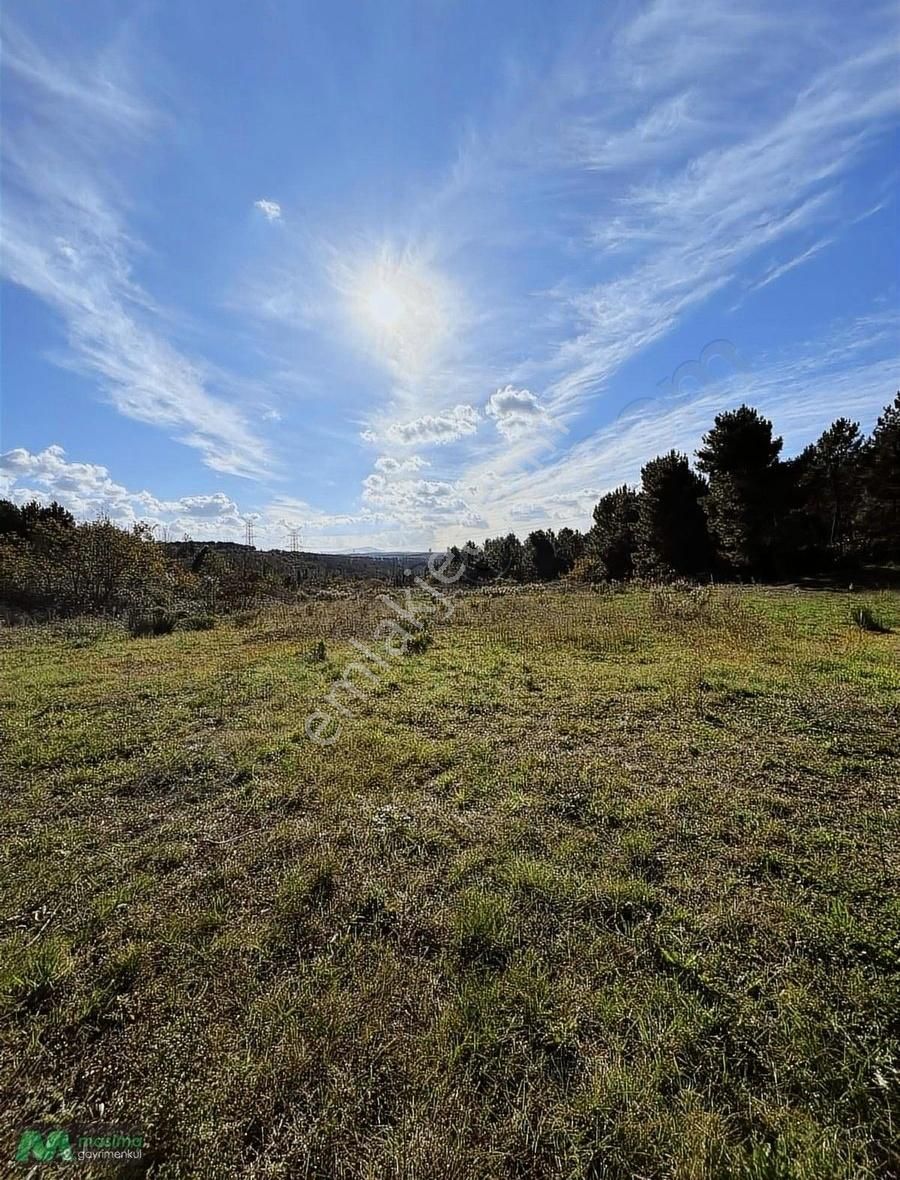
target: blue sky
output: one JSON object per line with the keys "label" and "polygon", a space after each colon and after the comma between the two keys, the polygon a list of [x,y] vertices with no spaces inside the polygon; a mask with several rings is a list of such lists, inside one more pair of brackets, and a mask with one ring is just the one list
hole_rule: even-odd
{"label": "blue sky", "polygon": [[286,546],[295,526],[309,549],[424,547],[538,527],[586,526],[599,494],[638,475],[643,461],[674,446],[692,453],[716,412],[745,400],[771,415],[790,455],[842,414],[868,427],[898,388],[897,119],[900,98],[895,5],[674,0],[621,4],[430,0],[144,3],[11,1],[3,18],[3,324],[0,495],[60,499],[80,516],[151,521],[162,535],[240,539],[252,518],[258,544]]}

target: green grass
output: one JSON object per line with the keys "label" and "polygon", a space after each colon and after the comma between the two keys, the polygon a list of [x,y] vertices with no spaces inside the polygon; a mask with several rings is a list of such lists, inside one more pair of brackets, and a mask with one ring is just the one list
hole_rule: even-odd
{"label": "green grass", "polygon": [[153,1177],[459,1178],[719,1178],[814,1180],[897,1175],[900,915],[897,854],[900,757],[900,595],[867,595],[884,634],[855,626],[852,594],[723,588],[685,603],[666,594],[541,590],[465,596],[451,621],[379,677],[330,748],[308,742],[304,723],[385,611],[373,598],[251,614],[215,628],[131,640],[122,629],[79,623],[0,635],[0,908],[1,1157],[9,1162],[24,1127],[100,1119],[144,1129]]}

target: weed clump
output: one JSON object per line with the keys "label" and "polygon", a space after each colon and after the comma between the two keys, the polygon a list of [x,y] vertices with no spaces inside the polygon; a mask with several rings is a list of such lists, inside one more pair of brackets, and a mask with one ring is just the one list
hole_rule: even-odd
{"label": "weed clump", "polygon": [[433,635],[427,620],[420,630],[409,639],[406,648],[407,654],[420,654],[427,650],[431,645],[433,641]]}
{"label": "weed clump", "polygon": [[0,969],[0,1009],[14,1009],[18,1004],[35,1011],[50,1003],[53,996],[74,973],[75,965],[68,942],[58,937],[50,937],[31,944],[16,946],[14,955]]}
{"label": "weed clump", "polygon": [[465,965],[488,967],[496,967],[505,963],[511,948],[511,920],[509,903],[502,896],[479,889],[467,889],[460,895],[453,921],[453,943],[459,959]]}
{"label": "weed clump", "polygon": [[147,609],[136,609],[129,612],[127,617],[126,624],[129,633],[132,638],[154,637],[172,633],[178,621],[174,614],[162,607]]}
{"label": "weed clump", "polygon": [[872,633],[885,634],[890,630],[879,618],[871,608],[865,605],[859,605],[852,608],[850,617],[852,624],[861,630]]}
{"label": "weed clump", "polygon": [[178,619],[175,629],[179,631],[205,631],[214,629],[216,625],[216,617],[210,613],[200,613],[196,614],[190,614]]}
{"label": "weed clump", "polygon": [[712,614],[713,600],[712,587],[708,585],[696,586],[686,582],[674,582],[655,586],[650,592],[650,605],[652,613],[658,618],[694,621],[707,621]]}

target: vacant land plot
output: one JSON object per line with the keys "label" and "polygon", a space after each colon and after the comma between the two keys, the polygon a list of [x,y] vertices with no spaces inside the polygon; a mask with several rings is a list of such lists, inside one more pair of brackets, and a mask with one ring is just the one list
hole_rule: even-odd
{"label": "vacant land plot", "polygon": [[22,1128],[96,1119],[141,1128],[154,1177],[486,1178],[501,1177],[870,1177],[896,1174],[900,933],[897,881],[900,684],[900,595],[865,598],[883,634],[852,622],[859,595],[723,589],[709,595],[672,592],[471,594],[421,648],[379,670],[331,748],[310,743],[303,725],[385,610],[373,601],[325,603],[246,617],[216,630],[137,640],[87,623],[7,633],[0,644],[2,699],[0,904],[3,1158],[11,1162]]}

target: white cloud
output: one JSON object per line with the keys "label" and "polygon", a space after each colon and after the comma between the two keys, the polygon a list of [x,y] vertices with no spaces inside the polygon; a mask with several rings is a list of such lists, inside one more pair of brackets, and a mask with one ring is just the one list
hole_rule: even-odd
{"label": "white cloud", "polygon": [[374,463],[376,470],[385,474],[396,474],[415,471],[429,465],[421,456],[414,455],[401,459],[390,456],[380,456]]}
{"label": "white cloud", "polygon": [[519,523],[531,523],[549,518],[549,512],[546,505],[526,501],[515,505],[509,510],[508,515],[509,520]]}
{"label": "white cloud", "polygon": [[403,445],[443,445],[475,433],[478,428],[480,417],[478,410],[470,405],[460,404],[450,409],[434,414],[427,414],[413,420],[389,425],[380,434],[370,429],[361,433],[365,441],[376,441],[381,438]]}
{"label": "white cloud", "polygon": [[815,256],[833,242],[833,238],[826,238],[818,241],[799,254],[785,261],[771,267],[760,278],[749,285],[748,291],[756,291],[775,281]]}
{"label": "white cloud", "polygon": [[259,199],[254,202],[254,207],[259,210],[262,214],[270,223],[281,219],[282,215],[281,205],[277,202],[266,199]]}
{"label": "white cloud", "polygon": [[526,389],[515,389],[511,384],[493,393],[486,405],[486,414],[495,420],[498,430],[507,438],[515,438],[550,425],[550,420],[544,408],[536,396]]}
{"label": "white cloud", "polygon": [[[771,256],[766,280],[771,284],[817,252],[798,253],[794,238],[826,224],[834,237],[850,220],[848,205],[857,199],[842,181],[887,130],[900,105],[887,10],[870,10],[849,25],[836,9],[808,6],[777,12],[713,1],[655,0],[612,26],[598,21],[545,77],[518,73],[494,126],[472,134],[440,198],[442,216],[461,215],[463,202],[500,210],[523,242],[529,234],[541,249],[562,246],[566,280],[536,294],[527,309],[525,356],[514,384],[539,382],[547,412],[569,427],[630,360],[659,341],[726,285],[741,281],[748,262],[762,250]],[[512,473],[532,464],[542,433],[521,431],[512,446],[478,459]],[[821,53],[839,34],[843,40],[840,57]],[[490,226],[506,245],[504,225]],[[574,194],[571,202],[557,202],[559,192]]]}
{"label": "white cloud", "polygon": [[[865,6],[847,22],[835,6],[805,4],[786,10],[714,0],[649,0],[606,21],[558,22],[559,39],[546,54],[502,73],[440,191],[424,199],[417,185],[391,193],[391,218],[378,217],[370,200],[360,209],[313,211],[256,264],[271,269],[249,285],[266,337],[243,340],[271,360],[273,338],[284,368],[309,374],[310,426],[342,448],[348,441],[334,425],[335,409],[368,426],[360,436],[378,456],[361,504],[344,514],[297,507],[303,528],[315,537],[418,538],[453,521],[490,519],[493,532],[511,520],[581,520],[601,490],[635,474],[635,466],[668,442],[690,444],[719,397],[757,399],[756,386],[735,383],[598,430],[591,424],[608,417],[599,399],[624,394],[616,375],[694,315],[698,344],[724,329],[702,327],[703,303],[717,316],[725,287],[744,293],[771,285],[814,256],[850,224],[884,204],[885,188],[844,183],[865,154],[873,162],[880,136],[899,108],[887,9]],[[159,426],[198,450],[212,468],[264,476],[272,469],[268,451],[249,426],[228,376],[189,357],[138,278],[144,248],[130,234],[113,164],[147,140],[164,119],[140,98],[114,53],[55,61],[14,37],[12,72],[35,108],[29,139],[6,135],[6,264],[11,276],[60,313],[70,342],[67,362],[95,379],[121,413]],[[759,397],[798,434],[832,411],[802,383],[800,365],[777,370],[793,392],[781,399],[765,363]],[[261,378],[253,397],[264,435],[293,401]],[[884,373],[851,357],[831,359],[863,380],[868,399]],[[861,405],[852,387],[808,358],[830,395]],[[438,480],[418,479],[426,448],[447,444]],[[577,442],[545,463],[541,450],[565,428]],[[261,197],[246,214],[281,222],[281,205]],[[127,495],[134,512],[152,509],[150,493]],[[265,507],[260,527],[281,528]]]}
{"label": "white cloud", "polygon": [[225,494],[220,492],[207,495],[201,495],[190,497],[185,497],[175,502],[179,510],[189,516],[200,518],[213,518],[237,516],[239,512],[237,504]]}
{"label": "white cloud", "polygon": [[[868,430],[896,387],[896,372],[900,358],[896,354],[897,316],[863,317],[839,330],[835,326],[829,339],[807,342],[806,347],[760,361],[750,372],[736,372],[703,386],[694,397],[663,397],[647,401],[643,411],[602,427],[542,468],[512,475],[492,488],[490,511],[492,529],[502,529],[505,522],[528,518],[536,506],[547,505],[549,519],[584,528],[589,522],[590,510],[601,494],[625,482],[638,483],[644,462],[673,448],[692,455],[716,414],[747,401],[773,420],[775,433],[784,437],[786,456],[796,453],[827,427],[829,410],[831,417],[846,416],[859,421]],[[885,344],[893,345],[893,355],[879,355]]]}
{"label": "white cloud", "polygon": [[482,519],[463,498],[457,485],[449,482],[420,479],[390,479],[383,474],[375,473],[364,479],[362,498],[365,503],[386,511],[396,520],[431,530],[439,524],[459,524],[467,527]]}
{"label": "white cloud", "polygon": [[62,447],[55,443],[39,453],[17,448],[0,455],[0,492],[21,503],[33,497],[47,503],[55,499],[82,521],[103,516],[126,528],[140,520],[188,531],[198,522],[214,535],[229,534],[240,517],[237,503],[222,492],[185,497],[174,500],[161,499],[147,491],[131,491],[112,479],[107,468],[98,464],[69,461]]}
{"label": "white cloud", "polygon": [[131,78],[123,80],[124,64],[115,54],[107,53],[92,61],[72,53],[56,59],[43,52],[22,30],[7,19],[4,30],[4,71],[17,76],[22,83],[34,89],[44,102],[83,121],[100,122],[131,133],[149,128],[158,121],[158,115],[133,91]]}
{"label": "white cloud", "polygon": [[[604,283],[560,298],[576,316],[578,331],[562,344],[557,357],[562,373],[550,389],[550,406],[573,408],[603,385],[622,364],[667,332],[690,309],[736,278],[739,269],[753,254],[821,221],[840,221],[839,178],[900,108],[893,52],[889,46],[860,44],[836,65],[818,72],[787,108],[761,109],[758,126],[751,132],[737,119],[734,126],[742,133],[733,143],[709,142],[674,169],[648,180],[642,178],[620,199],[614,220],[598,219],[594,239],[603,250],[612,245],[637,253],[631,265]],[[664,32],[677,37],[699,19],[693,6],[667,2],[652,7],[653,21],[636,20],[639,35],[626,41],[630,51]],[[772,266],[765,281],[772,282],[828,244],[824,240],[801,256]],[[715,36],[706,53],[709,70],[731,56],[732,48]],[[767,17],[744,22],[746,33],[760,35],[772,30]],[[728,91],[732,100],[740,89],[728,80]],[[672,54],[669,42],[664,53],[656,63]]]}

